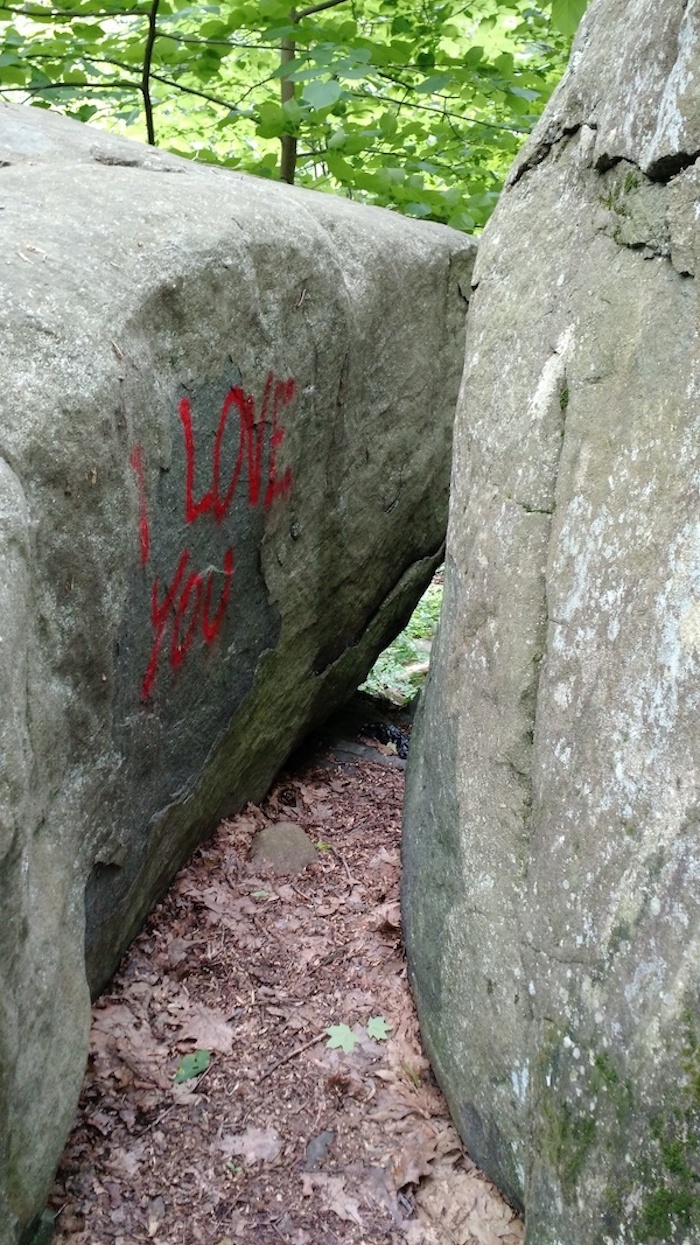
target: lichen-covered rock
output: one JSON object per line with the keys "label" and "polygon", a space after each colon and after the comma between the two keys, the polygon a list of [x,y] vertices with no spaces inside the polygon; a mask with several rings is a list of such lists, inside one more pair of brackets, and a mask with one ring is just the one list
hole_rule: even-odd
{"label": "lichen-covered rock", "polygon": [[594,0],[578,38],[569,72],[516,168],[479,248],[456,433],[443,617],[409,764],[405,841],[404,910],[411,972],[429,1052],[469,1150],[525,1215],[531,1245],[609,1245],[700,1240],[700,360],[697,285],[700,118],[700,3]]}
{"label": "lichen-covered rock", "polygon": [[446,523],[452,419],[463,359],[464,317],[475,244],[461,234],[339,200],[191,164],[37,110],[0,105],[2,269],[0,273],[0,964],[0,1243],[14,1242],[40,1209],[74,1111],[87,1047],[89,984],[98,989],[180,863],[223,813],[259,796],[306,730],[348,696],[409,612],[440,557]]}

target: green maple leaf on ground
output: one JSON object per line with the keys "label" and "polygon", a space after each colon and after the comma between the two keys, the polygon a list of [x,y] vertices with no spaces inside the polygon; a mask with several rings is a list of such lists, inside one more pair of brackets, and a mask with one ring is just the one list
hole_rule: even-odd
{"label": "green maple leaf on ground", "polygon": [[380,1041],[386,1041],[393,1026],[382,1016],[377,1016],[370,1018],[367,1024],[367,1033],[370,1038]]}
{"label": "green maple leaf on ground", "polygon": [[357,1042],[357,1038],[347,1024],[342,1023],[338,1025],[332,1025],[327,1028],[326,1033],[330,1036],[326,1046],[331,1049],[341,1049],[347,1053],[351,1053]]}
{"label": "green maple leaf on ground", "polygon": [[187,1055],[183,1058],[176,1072],[174,1079],[175,1083],[182,1083],[199,1075],[206,1070],[210,1062],[210,1051],[202,1049]]}

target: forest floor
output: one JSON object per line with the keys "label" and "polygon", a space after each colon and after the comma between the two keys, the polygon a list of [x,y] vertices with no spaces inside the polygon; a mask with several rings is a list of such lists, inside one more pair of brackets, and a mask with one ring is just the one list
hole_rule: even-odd
{"label": "forest floor", "polygon": [[[404,772],[393,745],[349,738],[317,738],[287,767],[264,802],[223,823],[181,871],[125,957],[116,978],[94,1006],[90,1056],[77,1119],[53,1189],[56,1245],[326,1245],[521,1245],[523,1224],[464,1152],[423,1052],[406,971],[399,910],[400,840]],[[300,825],[316,847],[315,860],[297,873],[279,873],[250,858],[251,844],[261,829],[282,820]]]}

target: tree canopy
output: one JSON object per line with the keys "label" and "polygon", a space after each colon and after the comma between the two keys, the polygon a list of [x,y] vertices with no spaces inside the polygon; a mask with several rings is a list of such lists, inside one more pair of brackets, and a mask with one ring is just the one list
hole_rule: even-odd
{"label": "tree canopy", "polygon": [[188,157],[349,196],[469,230],[482,227],[496,201],[507,169],[566,66],[571,38],[588,0],[324,0],[291,10],[289,0],[230,0],[194,5],[185,0],[36,0],[25,4],[0,4],[0,97],[58,109],[74,118],[106,125]]}

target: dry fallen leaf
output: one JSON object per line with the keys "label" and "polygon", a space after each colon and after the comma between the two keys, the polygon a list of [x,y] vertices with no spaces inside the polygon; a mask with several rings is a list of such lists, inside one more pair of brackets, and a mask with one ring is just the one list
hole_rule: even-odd
{"label": "dry fallen leaf", "polygon": [[401,1139],[401,1146],[391,1154],[389,1166],[394,1187],[397,1192],[407,1184],[418,1184],[422,1177],[430,1174],[430,1166],[436,1155],[437,1136],[434,1130],[427,1125],[423,1125]]}
{"label": "dry fallen leaf", "polygon": [[199,1099],[199,1095],[192,1089],[192,1083],[182,1082],[173,1082],[171,1089],[172,1097],[175,1104],[179,1106],[185,1106],[195,1104]]}
{"label": "dry fallen leaf", "polygon": [[496,1195],[492,1185],[478,1173],[462,1170],[443,1160],[434,1166],[432,1178],[419,1187],[415,1196],[416,1210],[421,1223],[438,1234],[438,1240],[451,1240],[456,1245],[522,1245],[524,1234],[523,1226],[513,1210]]}
{"label": "dry fallen leaf", "polygon": [[147,1021],[136,1017],[131,1009],[124,1004],[112,1004],[108,1003],[96,1010],[91,1033],[91,1049],[103,1066],[108,1065],[114,1056],[130,1069],[139,1081],[149,1082],[161,1089],[168,1089],[171,1083],[164,1070],[164,1063],[169,1053],[168,1048],[157,1042]]}
{"label": "dry fallen leaf", "polygon": [[363,1228],[363,1223],[359,1210],[359,1203],[357,1199],[350,1196],[345,1192],[346,1178],[342,1176],[329,1176],[324,1174],[306,1173],[303,1177],[303,1193],[308,1196],[311,1189],[316,1188],[321,1192],[323,1201],[328,1210],[342,1220],[355,1223],[358,1227]]}
{"label": "dry fallen leaf", "polygon": [[150,1240],[156,1236],[165,1214],[165,1203],[162,1196],[158,1196],[151,1200],[148,1207],[147,1220],[147,1234]]}
{"label": "dry fallen leaf", "polygon": [[127,1151],[122,1149],[115,1150],[108,1165],[110,1171],[118,1175],[133,1179],[139,1171],[144,1158],[144,1144],[137,1144]]}
{"label": "dry fallen leaf", "polygon": [[226,1156],[240,1155],[246,1164],[250,1164],[261,1161],[270,1162],[277,1158],[282,1149],[283,1142],[278,1132],[273,1128],[259,1129],[250,1125],[242,1134],[231,1134],[222,1136],[219,1140],[218,1146]]}
{"label": "dry fallen leaf", "polygon": [[195,1004],[182,1023],[178,1041],[192,1041],[198,1049],[214,1050],[224,1054],[230,1054],[233,1048],[234,1028],[227,1022],[224,1013],[200,1004]]}

